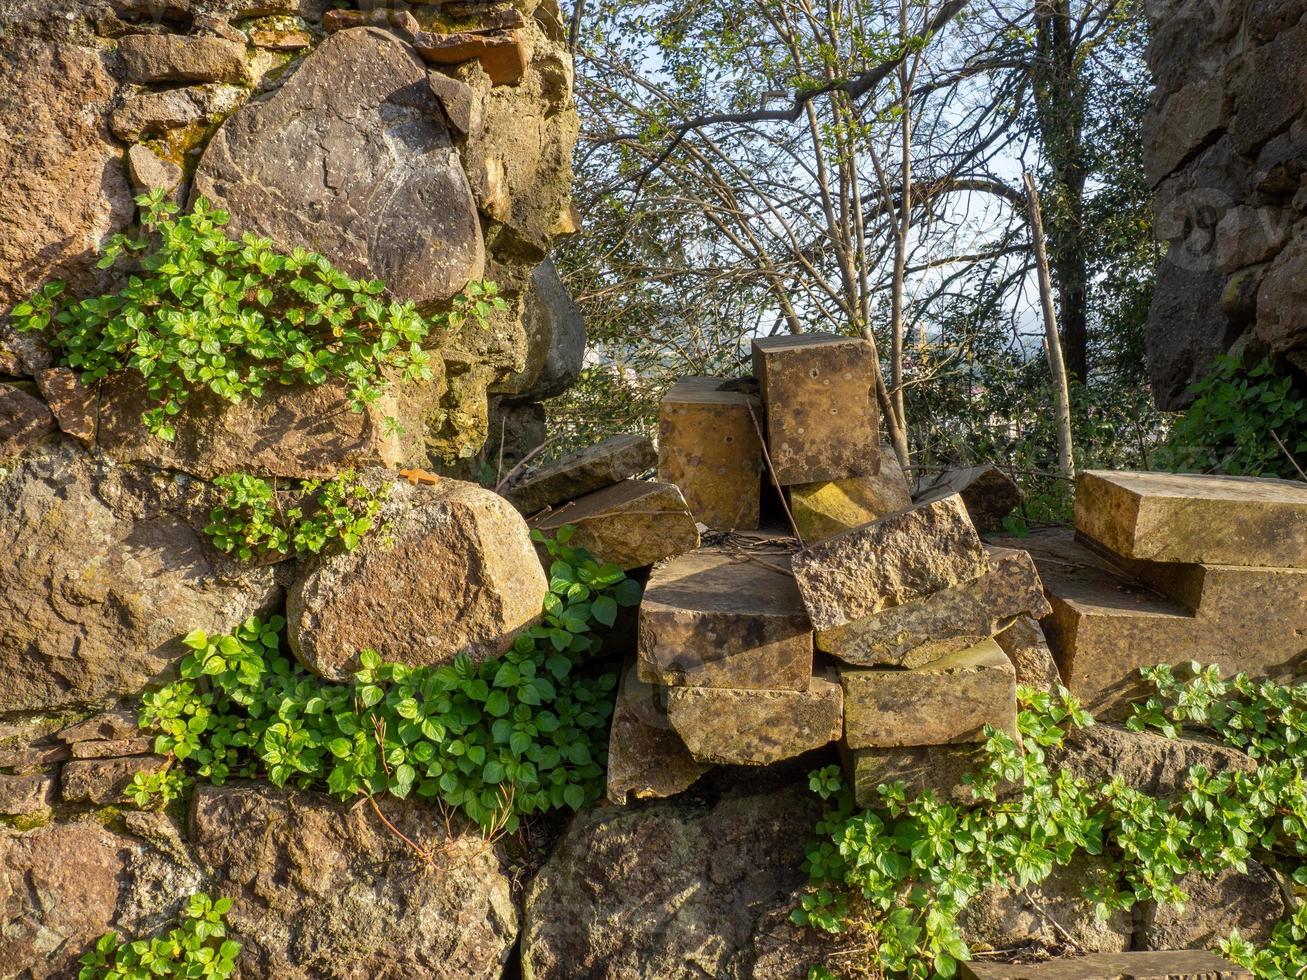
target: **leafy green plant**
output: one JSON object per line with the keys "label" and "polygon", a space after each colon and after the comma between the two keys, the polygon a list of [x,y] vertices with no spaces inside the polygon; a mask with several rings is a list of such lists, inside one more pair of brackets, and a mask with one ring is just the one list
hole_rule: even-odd
{"label": "leafy green plant", "polygon": [[156,978],[223,978],[232,976],[241,945],[227,938],[225,917],[232,905],[231,899],[222,898],[215,901],[201,892],[190,898],[178,926],[160,936],[124,942],[115,932],[105,933],[82,959],[79,980],[152,980]]}
{"label": "leafy green plant", "polygon": [[583,551],[566,547],[567,530],[546,543],[553,560],[543,622],[521,633],[508,653],[478,664],[462,653],[444,667],[416,667],[384,662],[375,652],[363,650],[353,684],[324,684],[283,653],[283,619],[251,619],[230,635],[212,637],[196,630],[184,640],[191,652],[181,663],[179,680],[143,697],[141,727],[156,732],[155,750],[179,759],[189,778],[220,784],[229,778],[265,776],[276,784],[324,788],[340,797],[419,796],[462,812],[488,833],[517,828],[521,816],[564,807],[577,809],[603,795],[607,729],[617,676],[583,669],[602,642],[595,627],[613,624],[619,608],[639,602],[639,586],[614,565],[601,565]]}
{"label": "leafy green plant", "polygon": [[1158,461],[1166,469],[1184,472],[1207,472],[1302,479],[1302,471],[1307,469],[1307,387],[1286,364],[1266,358],[1246,369],[1239,358],[1230,356],[1217,359],[1210,374],[1192,388],[1196,400],[1174,424]]}
{"label": "leafy green plant", "polygon": [[344,551],[352,551],[373,528],[393,485],[386,483],[375,489],[359,481],[353,471],[345,471],[330,480],[300,480],[294,503],[281,504],[275,484],[247,474],[232,474],[216,478],[213,484],[226,493],[223,503],[213,509],[205,531],[216,548],[245,560],[272,553],[318,554],[329,545],[337,542]]}
{"label": "leafy green plant", "polygon": [[223,233],[230,216],[199,198],[190,214],[178,216],[178,209],[160,190],[140,197],[142,238],[116,234],[103,249],[100,269],[129,259],[132,273],[118,292],[67,302],[64,282],[50,282],[12,310],[12,320],[19,331],[46,331],[63,364],[76,369],[88,384],[129,368],[142,376],[154,405],[142,417],[150,433],[170,442],[176,435],[171,421],[194,391],[204,387],[231,403],[262,394],[268,385],[301,383],[316,386],[337,378],[348,383],[354,409],[359,410],[378,399],[393,374],[407,381],[431,377],[430,356],[421,346],[435,327],[459,327],[470,317],[482,322],[491,310],[505,306],[493,283],[471,282],[447,314],[426,318],[410,303],[386,302],[383,281],[354,279],[335,269],[325,257],[300,248],[283,255],[271,242],[248,233],[236,240]]}
{"label": "leafy green plant", "polygon": [[[1165,666],[1144,672],[1158,692],[1137,710],[1131,726],[1177,735],[1184,723],[1199,726],[1259,759],[1258,772],[1209,773],[1197,765],[1188,772],[1183,793],[1165,801],[1137,791],[1119,779],[1097,785],[1047,765],[1046,751],[1061,744],[1068,730],[1094,723],[1071,696],[1021,689],[1019,723],[1024,752],[1007,733],[988,730],[983,763],[968,780],[970,800],[943,803],[930,793],[908,800],[902,782],[877,787],[879,801],[871,810],[858,810],[837,766],[813,773],[811,787],[826,803],[805,863],[811,886],[792,916],[795,922],[834,932],[856,929],[869,933],[874,969],[910,978],[951,977],[971,954],[958,927],[958,912],[987,886],[1032,887],[1080,854],[1097,856],[1107,872],[1084,892],[1101,916],[1147,901],[1181,906],[1187,899],[1180,882],[1191,871],[1210,876],[1253,859],[1284,869],[1298,885],[1307,885],[1307,783],[1304,779],[1307,686],[1286,687],[1243,677],[1223,680],[1215,669],[1194,666],[1191,678],[1181,681]],[[1219,948],[1267,978],[1294,975],[1307,961],[1303,916],[1296,912],[1277,927],[1270,946],[1258,951],[1234,933]]]}

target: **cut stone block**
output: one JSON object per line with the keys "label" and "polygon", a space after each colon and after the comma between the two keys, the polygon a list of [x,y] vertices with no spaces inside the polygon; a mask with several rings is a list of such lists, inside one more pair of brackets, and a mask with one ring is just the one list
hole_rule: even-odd
{"label": "cut stone block", "polygon": [[1015,670],[995,640],[987,639],[977,645],[914,669],[840,667],[845,706],[844,739],[850,748],[934,745],[985,741],[985,725],[1016,735]]}
{"label": "cut stone block", "polygon": [[974,524],[981,533],[1001,527],[1003,519],[1023,502],[1024,494],[1013,480],[995,466],[988,464],[977,466],[947,470],[921,488],[917,496],[919,502],[936,499],[955,492],[961,495]]}
{"label": "cut stone block", "polygon": [[672,796],[685,790],[711,767],[693,760],[680,736],[671,728],[666,709],[666,689],[645,683],[639,679],[636,665],[632,662],[624,672],[615,703],[609,743],[607,779],[607,799],[624,806],[632,794],[639,799]]}
{"label": "cut stone block", "polygon": [[817,749],[839,738],[842,712],[842,695],[839,683],[830,669],[814,675],[807,691],[758,691],[679,687],[668,689],[668,717],[674,729],[681,735],[693,758],[701,762],[736,765],[767,765]]}
{"label": "cut stone block", "polygon": [[890,452],[882,456],[880,473],[876,475],[799,485],[789,488],[790,508],[799,531],[807,543],[821,541],[860,525],[875,521],[913,506],[910,491],[896,457]]}
{"label": "cut stone block", "polygon": [[952,495],[861,526],[804,549],[794,558],[793,567],[798,588],[816,630],[829,630],[872,615],[880,610],[934,593],[983,574],[989,566],[986,554],[959,495]]}
{"label": "cut stone block", "polygon": [[1307,484],[1280,480],[1241,477],[1134,472],[1090,471],[1081,474],[1076,484],[1075,527],[1084,535],[1124,558],[1161,562],[1264,567],[1307,567]]}
{"label": "cut stone block", "polygon": [[750,530],[758,527],[763,460],[755,419],[760,427],[765,416],[758,398],[740,390],[721,390],[722,379],[695,377],[682,379],[666,393],[660,403],[658,479],[680,486],[694,519],[711,528],[721,530]]}
{"label": "cut stone block", "polygon": [[139,34],[126,36],[119,41],[117,49],[129,81],[143,84],[174,82],[240,82],[245,75],[245,45],[221,38]]}
{"label": "cut stone block", "polygon": [[520,80],[525,72],[529,59],[521,34],[514,29],[443,34],[421,31],[414,35],[413,44],[415,49],[424,60],[437,65],[455,65],[474,59],[478,60],[494,85],[511,84]]}
{"label": "cut stone block", "polygon": [[987,547],[990,567],[981,575],[921,598],[890,607],[868,617],[816,633],[816,647],[850,664],[867,666],[886,665],[915,667],[968,647],[1004,631],[1024,612],[1040,618],[1050,611],[1037,570],[1029,554],[1018,549]]}
{"label": "cut stone block", "polygon": [[1018,541],[1033,555],[1054,612],[1041,622],[1066,687],[1098,718],[1118,718],[1128,713],[1128,704],[1152,690],[1138,674],[1140,668],[1163,662],[1179,666],[1193,661],[1220,666],[1225,673],[1245,672],[1254,678],[1290,680],[1307,670],[1307,569],[1234,567],[1230,565],[1130,563],[1128,572],[1073,537],[1069,530],[1040,531]]}
{"label": "cut stone block", "polygon": [[982,768],[986,762],[984,745],[972,743],[926,746],[907,746],[880,748],[851,748],[841,741],[841,754],[847,779],[852,788],[856,804],[863,808],[881,808],[884,801],[877,791],[879,786],[902,781],[907,799],[913,799],[929,791],[939,800],[960,803],[973,803],[974,798],[964,778]]}
{"label": "cut stone block", "polygon": [[1062,682],[1056,663],[1044,633],[1036,617],[1052,610],[1044,600],[1045,613],[1022,614],[1015,619],[1013,624],[994,638],[1012,662],[1018,686],[1026,686],[1054,693]]}
{"label": "cut stone block", "polygon": [[759,381],[767,414],[767,446],[778,482],[784,486],[875,475],[880,467],[879,418],[874,379],[875,362],[871,345],[863,339],[826,334],[808,334],[757,339],[752,344],[754,372]]}
{"label": "cut stone block", "polygon": [[590,551],[600,562],[610,562],[628,570],[647,566],[697,548],[700,542],[698,528],[679,489],[668,483],[628,480],[578,498],[544,513],[530,523],[533,528],[551,534],[567,524],[577,528],[567,544]]}
{"label": "cut stone block", "polygon": [[1253,980],[1253,973],[1213,953],[1199,950],[1172,950],[1147,952],[1104,953],[1081,957],[1061,958],[1044,962],[1012,965],[976,961],[963,963],[961,977],[965,980]]}
{"label": "cut stone block", "polygon": [[790,571],[790,554],[782,547],[759,546],[751,549],[710,547],[688,553],[656,567],[649,578],[640,610],[639,637],[640,676],[644,680],[665,685],[752,690],[807,691],[813,670],[812,630]]}
{"label": "cut stone block", "polygon": [[656,465],[656,456],[652,443],[647,437],[639,435],[617,435],[570,454],[526,474],[503,495],[524,514],[536,514],[547,507],[565,502],[641,474]]}

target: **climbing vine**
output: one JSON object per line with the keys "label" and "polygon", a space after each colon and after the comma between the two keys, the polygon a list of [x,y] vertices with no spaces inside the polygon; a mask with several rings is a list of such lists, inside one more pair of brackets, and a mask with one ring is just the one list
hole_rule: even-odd
{"label": "climbing vine", "polygon": [[577,809],[603,795],[607,731],[617,679],[613,672],[586,670],[584,665],[601,647],[601,628],[613,625],[620,609],[639,602],[640,586],[615,566],[598,564],[587,552],[565,546],[571,533],[565,527],[553,541],[537,536],[553,557],[542,622],[521,633],[507,654],[477,664],[464,653],[439,668],[385,663],[375,652],[364,650],[352,684],[328,684],[309,674],[284,652],[283,619],[250,619],[232,634],[213,637],[197,630],[184,639],[191,652],[181,663],[179,680],[143,697],[141,727],[156,733],[155,749],[177,763],[163,773],[138,776],[130,791],[137,804],[169,803],[196,780],[219,784],[230,778],[265,776],[275,784],[322,788],[342,798],[415,795],[462,812],[488,833],[516,830],[521,816],[566,807]]}
{"label": "climbing vine", "polygon": [[233,975],[241,944],[227,938],[225,917],[232,905],[231,899],[212,900],[207,894],[199,893],[190,898],[177,927],[156,937],[125,941],[113,932],[105,933],[90,951],[82,957],[78,980],[152,980],[156,978],[225,978]]}
{"label": "climbing vine", "polygon": [[[1021,689],[1019,724],[1024,752],[1008,734],[988,729],[983,764],[967,780],[971,799],[964,803],[942,802],[930,793],[908,800],[902,782],[881,786],[876,807],[858,810],[839,769],[831,766],[811,774],[811,787],[824,800],[823,815],[805,862],[811,886],[792,916],[795,922],[832,932],[865,932],[875,969],[916,980],[957,975],[958,963],[971,957],[957,920],[963,907],[988,887],[1033,887],[1081,853],[1101,857],[1109,873],[1084,893],[1101,917],[1146,901],[1180,906],[1188,899],[1179,882],[1190,871],[1211,876],[1254,859],[1279,868],[1297,885],[1307,888],[1307,786],[1303,773],[1307,752],[1307,686],[1285,687],[1240,676],[1224,681],[1217,670],[1193,665],[1190,678],[1180,681],[1167,666],[1144,671],[1157,693],[1137,709],[1130,726],[1178,736],[1184,723],[1203,728],[1259,760],[1257,772],[1210,773],[1198,765],[1189,770],[1182,794],[1160,800],[1116,780],[1097,785],[1046,764],[1047,750],[1060,746],[1069,730],[1094,724],[1072,696]],[[1307,967],[1307,917],[1300,909],[1277,926],[1271,944],[1258,951],[1236,933],[1219,944],[1223,952],[1266,977],[1299,976]]]}
{"label": "climbing vine", "polygon": [[231,403],[262,395],[268,385],[297,383],[318,386],[334,379],[347,383],[353,408],[360,411],[380,396],[393,375],[408,381],[431,378],[430,356],[421,346],[436,327],[460,327],[469,318],[482,323],[492,310],[506,307],[493,283],[472,281],[446,314],[426,318],[410,303],[387,301],[384,281],[356,279],[339,271],[323,256],[301,248],[284,255],[270,241],[247,233],[235,240],[224,232],[230,215],[214,209],[201,197],[184,216],[160,189],[136,199],[142,208],[141,237],[116,234],[103,249],[99,267],[104,270],[124,261],[132,273],[116,292],[67,302],[64,282],[51,281],[10,312],[17,330],[47,333],[63,364],[77,370],[87,384],[127,369],[139,374],[154,405],[142,414],[149,432],[169,442],[176,438],[172,420],[195,391],[206,388]]}
{"label": "climbing vine", "polygon": [[290,499],[283,502],[273,482],[245,474],[222,475],[212,482],[225,494],[223,502],[213,509],[204,531],[217,549],[245,560],[272,554],[288,555],[292,550],[298,555],[318,554],[334,543],[343,551],[353,551],[367,534],[376,528],[378,516],[393,487],[387,482],[376,489],[358,480],[354,471],[346,471],[331,479],[296,481],[296,489],[283,494]]}

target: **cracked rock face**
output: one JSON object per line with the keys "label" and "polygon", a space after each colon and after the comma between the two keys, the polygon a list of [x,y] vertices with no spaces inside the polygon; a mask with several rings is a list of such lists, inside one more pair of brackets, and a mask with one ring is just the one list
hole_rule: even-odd
{"label": "cracked rock face", "polygon": [[383,278],[397,297],[425,305],[447,300],[485,272],[484,244],[472,194],[436,97],[427,83],[427,70],[411,47],[387,31],[366,27],[339,32],[322,43],[280,89],[263,101],[250,104],[229,119],[210,142],[195,176],[195,191],[231,214],[230,231],[257,233],[286,248],[305,246],[320,252],[351,276]]}

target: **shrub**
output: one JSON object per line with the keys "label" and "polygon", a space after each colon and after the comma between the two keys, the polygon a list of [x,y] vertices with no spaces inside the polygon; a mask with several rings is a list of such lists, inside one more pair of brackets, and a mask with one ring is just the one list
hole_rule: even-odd
{"label": "shrub", "polygon": [[79,980],[152,980],[156,978],[224,978],[233,975],[241,945],[226,938],[225,916],[233,903],[228,899],[213,900],[201,892],[191,897],[178,926],[165,934],[153,938],[124,942],[115,932],[106,933],[82,959]]}

